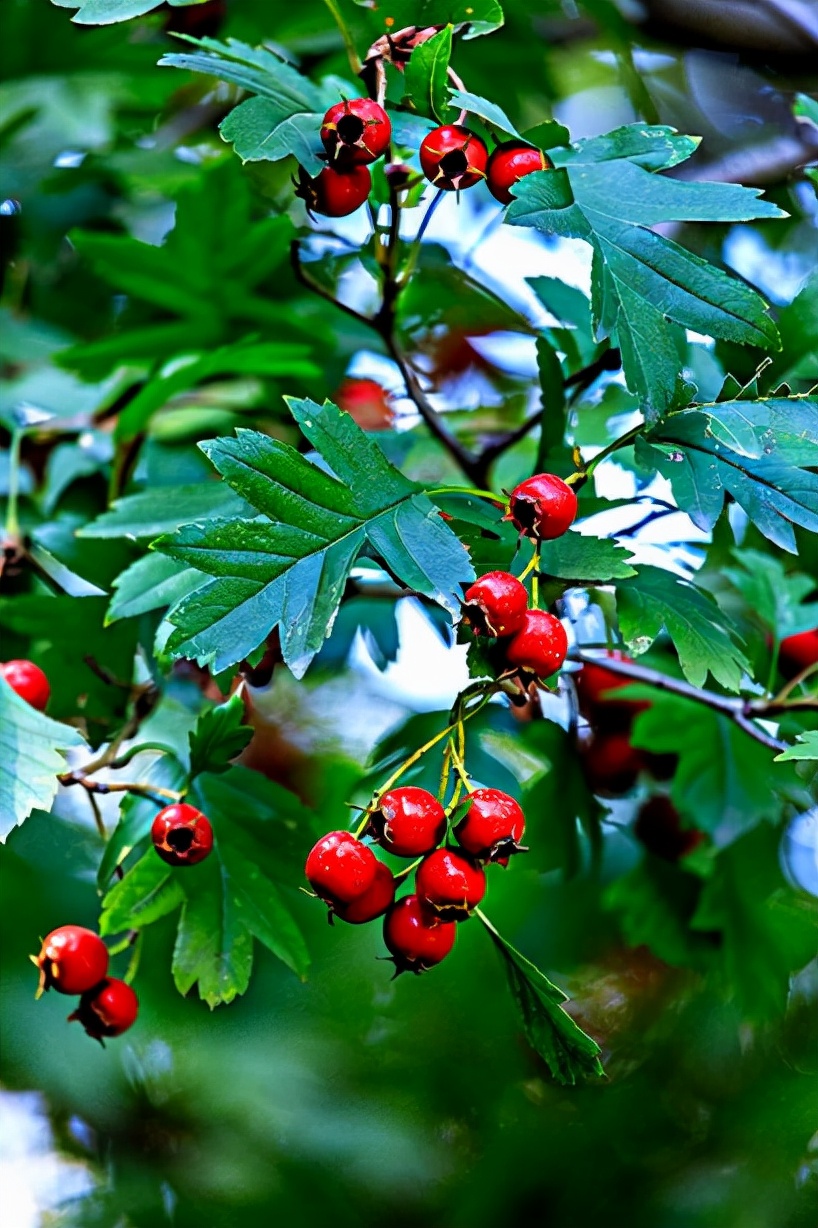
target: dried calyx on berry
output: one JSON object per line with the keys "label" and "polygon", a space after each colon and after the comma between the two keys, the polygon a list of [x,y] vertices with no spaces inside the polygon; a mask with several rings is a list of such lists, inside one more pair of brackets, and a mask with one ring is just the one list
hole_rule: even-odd
{"label": "dried calyx on berry", "polygon": [[510,520],[521,533],[536,540],[552,540],[563,535],[575,520],[578,506],[576,493],[561,477],[551,474],[538,474],[528,479],[516,487],[511,494],[506,519]]}
{"label": "dried calyx on berry", "polygon": [[481,861],[495,862],[505,866],[512,854],[529,851],[520,844],[525,830],[525,818],[521,808],[514,798],[500,790],[489,788],[480,788],[472,791],[466,798],[464,804],[468,807],[463,817],[454,828],[455,837],[465,852]]}
{"label": "dried calyx on berry", "polygon": [[460,125],[444,125],[427,134],[421,144],[419,152],[421,166],[426,177],[437,188],[449,191],[459,191],[472,186],[484,178],[488,159],[488,152],[485,143],[468,129]]}
{"label": "dried calyx on berry", "polygon": [[523,627],[528,606],[528,595],[521,581],[508,572],[494,571],[485,574],[467,589],[464,598],[464,616],[478,636],[484,634],[499,637],[512,635]]}
{"label": "dried calyx on berry", "polygon": [[108,969],[109,955],[106,945],[98,935],[86,928],[74,925],[65,925],[54,930],[44,939],[39,955],[33,961],[40,970],[40,980],[37,996],[50,989],[66,994],[81,994],[94,988],[105,978]]}
{"label": "dried calyx on berry", "polygon": [[533,674],[540,679],[546,678],[561,668],[568,651],[568,640],[566,631],[560,620],[546,611],[534,609],[527,612],[522,628],[503,645],[507,665]]}
{"label": "dried calyx on berry", "polygon": [[404,897],[395,903],[386,915],[384,923],[384,940],[395,964],[396,976],[403,972],[422,973],[443,960],[451,951],[455,943],[457,926],[452,922],[443,921],[433,914],[416,895],[412,894]]}
{"label": "dried calyx on berry", "polygon": [[151,839],[158,856],[168,864],[174,866],[192,866],[204,860],[213,849],[213,829],[207,817],[193,806],[185,803],[179,803],[163,808],[154,818],[151,829]]}
{"label": "dried calyx on berry", "polygon": [[0,675],[17,695],[39,711],[44,711],[50,698],[50,684],[44,672],[33,662],[23,659],[14,659],[0,664]]}
{"label": "dried calyx on berry", "polygon": [[427,856],[419,867],[416,876],[416,888],[418,897],[436,916],[445,921],[459,921],[467,919],[484,897],[486,888],[485,873],[481,866],[465,854],[452,849],[438,849]]}
{"label": "dried calyx on berry", "polygon": [[299,167],[299,176],[296,182],[296,195],[304,201],[309,212],[332,217],[348,216],[364,204],[370,193],[372,185],[370,172],[366,166],[353,166],[343,172],[327,166],[313,179],[303,167]]}
{"label": "dried calyx on berry", "polygon": [[493,196],[503,204],[510,204],[514,198],[510,190],[522,177],[537,171],[553,169],[553,164],[543,151],[522,141],[511,140],[499,144],[490,156],[487,167],[487,184]]}
{"label": "dried calyx on berry", "polygon": [[397,856],[404,857],[418,857],[437,847],[446,834],[447,824],[446,814],[440,802],[426,790],[412,785],[393,789],[384,794],[378,801],[377,809],[372,813],[369,830],[381,847]]}
{"label": "dried calyx on berry", "polygon": [[109,978],[82,995],[78,1007],[69,1017],[69,1021],[77,1020],[82,1024],[87,1034],[103,1043],[104,1038],[116,1037],[128,1030],[135,1023],[138,1012],[138,998],[132,987],[125,982],[116,978]]}
{"label": "dried calyx on berry", "polygon": [[374,162],[387,151],[391,138],[391,123],[386,112],[380,104],[367,97],[341,101],[328,109],[322,122],[320,137],[332,165],[337,171]]}

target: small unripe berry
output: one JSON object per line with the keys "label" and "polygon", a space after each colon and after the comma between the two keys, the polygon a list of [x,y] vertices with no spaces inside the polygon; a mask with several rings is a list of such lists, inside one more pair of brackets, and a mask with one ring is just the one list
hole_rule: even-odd
{"label": "small unripe berry", "polygon": [[577,513],[577,497],[572,488],[559,476],[551,474],[538,474],[528,479],[516,487],[511,494],[507,519],[511,520],[520,532],[536,540],[551,540],[562,536],[574,521]]}
{"label": "small unripe berry", "polygon": [[453,923],[440,920],[425,907],[416,895],[408,895],[397,901],[387,914],[384,923],[384,941],[393,958],[397,974],[408,971],[418,974],[439,963],[449,954],[455,943],[457,926]]}
{"label": "small unripe berry", "polygon": [[546,678],[561,668],[568,651],[568,640],[566,631],[559,619],[545,611],[534,609],[527,612],[522,629],[504,644],[505,659],[508,665],[531,672],[539,678]]}
{"label": "small unripe berry", "polygon": [[445,921],[457,921],[466,919],[472,910],[479,905],[485,894],[486,882],[484,869],[465,855],[450,849],[438,849],[427,856],[418,868],[416,876],[416,889],[418,897],[438,916]]}
{"label": "small unripe berry", "polygon": [[383,862],[377,862],[374,882],[367,890],[350,903],[346,904],[336,903],[330,911],[340,919],[350,924],[364,924],[385,914],[394,902],[396,887],[394,876],[389,868]]}
{"label": "small unripe berry", "polygon": [[151,829],[151,837],[154,848],[161,859],[171,866],[190,866],[199,863],[209,855],[213,846],[213,833],[211,825],[206,816],[189,804],[179,803],[163,808],[154,818]]}
{"label": "small unripe berry", "polygon": [[306,876],[316,894],[329,905],[348,904],[357,899],[373,885],[377,870],[377,860],[371,849],[347,831],[339,830],[328,833],[317,842],[308,855],[305,867]]}
{"label": "small unripe berry", "polygon": [[312,178],[301,167],[296,193],[305,203],[309,212],[332,217],[348,216],[365,203],[371,190],[371,176],[367,166],[353,166],[343,173],[330,167],[323,168],[316,177]]}
{"label": "small unripe berry", "polygon": [[511,854],[527,851],[520,844],[525,828],[525,818],[521,808],[514,798],[500,790],[489,788],[482,788],[472,791],[465,800],[470,804],[466,814],[453,830],[461,847],[478,860],[506,863]]}
{"label": "small unripe berry", "polygon": [[419,150],[420,161],[424,174],[435,187],[450,191],[458,191],[472,186],[484,178],[488,157],[487,147],[483,141],[468,129],[459,125],[445,125],[435,129],[424,137]]}
{"label": "small unripe berry", "polygon": [[367,98],[358,98],[340,102],[331,107],[325,114],[320,131],[320,137],[332,165],[336,170],[346,170],[353,166],[371,163],[384,154],[389,146],[391,138],[391,123],[385,110],[377,102]]}
{"label": "small unripe berry", "polygon": [[50,684],[44,672],[33,662],[23,659],[15,659],[0,664],[0,674],[13,691],[38,711],[44,711],[50,698]]}
{"label": "small unripe berry", "polygon": [[507,572],[494,571],[482,575],[464,594],[465,616],[476,634],[486,634],[499,637],[512,635],[523,627],[528,606],[528,595],[524,586],[519,579]]}
{"label": "small unripe berry", "polygon": [[138,1014],[138,1001],[135,991],[125,982],[115,978],[108,978],[101,984],[82,995],[77,1010],[69,1016],[69,1020],[78,1020],[90,1036],[101,1041],[105,1038],[115,1037],[127,1031],[135,1022]]}
{"label": "small unripe berry", "polygon": [[81,994],[97,986],[106,977],[109,959],[108,949],[100,937],[87,928],[74,925],[67,925],[58,928],[48,934],[35,961],[40,970],[40,980],[38,994],[52,988],[63,994]]}
{"label": "small unripe berry", "polygon": [[552,169],[553,164],[542,151],[524,142],[512,140],[499,144],[489,158],[487,169],[487,182],[489,189],[496,199],[505,205],[514,199],[510,190],[521,178],[536,171]]}
{"label": "small unripe berry", "polygon": [[437,847],[446,834],[447,820],[442,804],[427,790],[413,786],[405,786],[390,790],[379,799],[378,809],[373,813],[370,826],[373,836],[384,849],[398,856],[413,858],[424,854]]}

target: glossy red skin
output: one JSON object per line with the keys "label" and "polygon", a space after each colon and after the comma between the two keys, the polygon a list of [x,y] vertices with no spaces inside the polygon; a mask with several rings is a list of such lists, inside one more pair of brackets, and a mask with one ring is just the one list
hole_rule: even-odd
{"label": "glossy red skin", "polygon": [[387,913],[384,923],[384,941],[394,960],[397,973],[408,971],[420,973],[441,962],[451,951],[455,943],[457,927],[455,923],[439,920],[422,903],[415,894],[402,897]]}
{"label": "glossy red skin", "polygon": [[99,986],[82,995],[77,1009],[68,1019],[81,1022],[89,1036],[100,1040],[121,1035],[135,1023],[138,1013],[138,1001],[136,993],[127,983],[116,978],[108,978]]}
{"label": "glossy red skin", "polygon": [[424,174],[436,187],[449,191],[459,191],[474,185],[484,178],[488,159],[488,151],[484,142],[467,128],[459,125],[445,125],[435,129],[424,137],[419,150],[420,161]]}
{"label": "glossy red skin", "polygon": [[335,396],[336,404],[351,416],[358,426],[367,431],[373,431],[389,429],[393,423],[394,416],[389,393],[376,381],[369,379],[347,378],[340,385]]}
{"label": "glossy red skin", "polygon": [[583,751],[583,766],[587,782],[595,794],[615,796],[627,793],[635,784],[644,764],[642,753],[630,743],[628,731],[603,731],[596,734]]}
{"label": "glossy red skin", "polygon": [[151,829],[151,839],[155,850],[162,860],[172,866],[192,866],[202,861],[211,853],[213,845],[213,833],[211,824],[205,815],[194,807],[185,802],[164,807],[154,818]]}
{"label": "glossy red skin", "polygon": [[354,166],[347,171],[341,172],[327,166],[314,178],[310,178],[306,173],[302,173],[296,194],[304,199],[309,211],[332,217],[349,216],[366,202],[372,187],[370,172],[366,166]]}
{"label": "glossy red skin", "polygon": [[456,850],[443,848],[430,853],[419,866],[416,875],[416,891],[418,896],[437,916],[446,921],[463,921],[485,896],[486,882],[484,869],[470,858]]}
{"label": "glossy red skin", "polygon": [[525,176],[536,171],[552,169],[553,164],[542,151],[523,142],[509,141],[497,146],[490,156],[487,167],[487,184],[493,196],[503,204],[509,204],[514,198],[509,189]]}
{"label": "glossy red skin", "polygon": [[385,914],[394,902],[396,887],[394,876],[389,868],[383,862],[377,862],[374,882],[367,891],[348,904],[336,904],[332,911],[339,919],[352,924],[364,924]]}
{"label": "glossy red skin", "polygon": [[338,102],[325,113],[320,132],[320,138],[329,157],[331,165],[340,170],[372,163],[388,150],[391,139],[391,122],[385,110],[375,101],[365,97]]}
{"label": "glossy red skin", "polygon": [[377,870],[377,860],[371,849],[347,831],[338,830],[327,834],[316,843],[308,855],[305,867],[306,876],[316,894],[330,904],[348,904],[360,897],[373,885]]}
{"label": "glossy red skin", "polygon": [[482,861],[501,861],[505,864],[511,854],[524,851],[519,845],[525,830],[525,817],[521,808],[513,797],[497,789],[483,788],[474,790],[465,800],[471,803],[464,817],[455,828],[454,833],[461,847],[468,853]]}
{"label": "glossy red skin", "polygon": [[15,659],[0,664],[0,674],[15,693],[39,711],[44,711],[50,698],[50,684],[44,672],[33,662],[23,659]]}
{"label": "glossy red skin", "polygon": [[[580,711],[591,724],[600,728],[626,730],[636,716],[650,708],[650,702],[617,698],[614,692],[633,684],[633,680],[611,672],[603,664],[586,663],[578,673],[574,675]],[[610,659],[632,664],[632,659],[620,650],[609,650],[605,655]]]}
{"label": "glossy red skin", "polygon": [[384,849],[398,856],[415,858],[424,854],[437,847],[446,834],[447,822],[445,812],[440,802],[428,791],[413,785],[392,789],[380,798],[378,809],[372,816],[371,827],[373,835]]}
{"label": "glossy red skin", "polygon": [[577,496],[571,487],[559,476],[551,474],[537,474],[517,486],[511,494],[507,519],[511,520],[520,532],[536,540],[553,540],[563,535],[575,520],[577,512]]}
{"label": "glossy red skin", "polygon": [[667,796],[656,795],[645,802],[640,808],[634,824],[634,834],[649,852],[665,860],[676,862],[693,851],[704,839],[703,833],[697,829],[684,827],[679,812]]}
{"label": "glossy red skin", "polygon": [[561,622],[548,612],[536,609],[527,612],[522,629],[504,644],[505,658],[508,665],[534,673],[539,678],[546,678],[561,668],[568,651],[568,640],[566,631]]}
{"label": "glossy red skin", "polygon": [[818,627],[801,633],[786,637],[782,640],[779,651],[779,670],[785,678],[793,678],[810,666],[818,662]]}
{"label": "glossy red skin", "polygon": [[45,938],[37,960],[40,971],[40,993],[52,988],[63,994],[82,994],[98,985],[106,977],[109,959],[108,949],[100,937],[87,928],[73,925],[58,927]]}
{"label": "glossy red skin", "polygon": [[522,629],[528,607],[528,593],[519,579],[507,572],[494,571],[482,575],[465,593],[466,616],[476,634],[486,634],[498,637],[509,636]]}

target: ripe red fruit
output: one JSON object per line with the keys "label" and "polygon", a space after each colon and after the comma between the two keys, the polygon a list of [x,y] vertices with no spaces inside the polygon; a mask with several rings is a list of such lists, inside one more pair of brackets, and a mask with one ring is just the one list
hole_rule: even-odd
{"label": "ripe red fruit", "polygon": [[197,864],[209,855],[213,846],[213,833],[211,825],[206,816],[189,804],[181,803],[165,807],[154,818],[151,829],[151,838],[156,851],[163,861],[172,866],[185,866]]}
{"label": "ripe red fruit", "polygon": [[97,986],[106,976],[109,959],[108,949],[100,937],[87,928],[74,925],[66,925],[52,931],[44,940],[39,955],[35,961],[40,970],[40,980],[38,994],[53,988],[63,994],[81,994]]}
{"label": "ripe red fruit", "polygon": [[69,1021],[78,1020],[90,1036],[101,1041],[105,1038],[121,1035],[135,1023],[138,1012],[138,1001],[136,993],[127,983],[116,978],[108,978],[101,984],[82,995],[77,1010],[69,1016]]}
{"label": "ripe red fruit", "polygon": [[656,795],[645,802],[640,808],[634,824],[634,834],[649,852],[665,860],[675,862],[692,852],[703,841],[704,835],[699,829],[683,827],[680,813],[666,795]]}
{"label": "ripe red fruit", "polygon": [[439,963],[448,955],[454,946],[457,926],[453,923],[440,920],[425,907],[415,894],[402,897],[387,913],[384,924],[384,941],[393,958],[397,973],[409,971],[418,974]]}
{"label": "ripe red fruit", "polygon": [[371,849],[347,831],[338,830],[328,833],[317,842],[308,855],[305,867],[306,876],[316,894],[330,905],[348,904],[360,897],[373,885],[377,870],[377,860]]}
{"label": "ripe red fruit", "polygon": [[227,14],[227,0],[205,0],[195,6],[175,7],[164,5],[161,11],[167,10],[164,25],[165,32],[183,34],[202,38],[216,36]]}
{"label": "ripe red fruit", "polygon": [[524,586],[516,577],[507,572],[494,571],[482,575],[465,593],[465,616],[477,635],[486,634],[499,637],[512,635],[523,627],[528,606],[528,595]]}
{"label": "ripe red fruit", "polygon": [[516,487],[511,494],[507,519],[511,520],[520,532],[534,539],[551,540],[562,536],[574,521],[577,513],[577,496],[571,487],[559,476],[551,474],[539,474],[531,477]]}
{"label": "ripe red fruit", "polygon": [[394,902],[396,887],[394,876],[389,868],[383,862],[377,862],[374,882],[365,892],[348,904],[335,904],[331,911],[343,921],[354,924],[363,924],[383,915]]}
{"label": "ripe red fruit", "polygon": [[418,787],[406,786],[391,790],[380,798],[378,808],[373,814],[370,825],[374,837],[383,848],[398,856],[407,857],[416,857],[424,854],[435,848],[445,836],[447,824],[445,812],[440,802],[430,792]]}
{"label": "ripe red fruit", "polygon": [[457,921],[466,919],[471,911],[479,904],[485,895],[486,885],[485,871],[481,867],[465,855],[451,849],[438,849],[427,856],[417,870],[416,879],[417,895],[437,916],[446,921]]}
{"label": "ripe red fruit", "polygon": [[50,698],[50,684],[44,672],[33,662],[23,659],[15,659],[0,664],[0,674],[13,691],[37,710],[44,711]]}
{"label": "ripe red fruit", "polygon": [[626,793],[633,787],[644,764],[642,752],[631,745],[627,731],[598,731],[582,751],[583,767],[587,782],[593,793],[614,796]]}
{"label": "ripe red fruit", "polygon": [[635,716],[651,707],[650,702],[619,698],[615,695],[616,691],[633,684],[633,681],[606,668],[602,662],[606,658],[632,664],[632,659],[620,650],[608,650],[598,663],[585,663],[579,673],[574,675],[580,711],[592,725],[606,729],[627,729]]}
{"label": "ripe red fruit", "polygon": [[473,791],[465,800],[470,803],[468,811],[455,828],[455,835],[461,847],[468,853],[481,860],[505,863],[511,854],[527,851],[520,844],[525,828],[525,818],[521,808],[514,798],[500,790],[489,788],[481,788]]}
{"label": "ripe red fruit", "polygon": [[389,394],[379,383],[370,379],[347,378],[342,383],[336,393],[335,399],[339,408],[350,414],[353,419],[363,430],[372,431],[389,429],[393,423],[393,412]]}
{"label": "ripe red fruit", "polygon": [[533,172],[554,168],[553,164],[544,152],[524,142],[511,140],[498,145],[489,158],[487,169],[487,182],[489,189],[497,200],[504,204],[510,203],[514,198],[509,189],[523,177]]}
{"label": "ripe red fruit", "polygon": [[468,129],[459,125],[446,125],[437,128],[426,135],[421,144],[419,152],[421,166],[426,177],[438,188],[458,191],[470,187],[484,178],[488,157],[487,147],[483,141]]}
{"label": "ripe red fruit", "polygon": [[818,663],[818,627],[804,632],[786,637],[782,640],[779,651],[779,670],[785,678],[793,678],[809,666]]}
{"label": "ripe red fruit", "polygon": [[343,173],[330,167],[324,168],[314,179],[301,167],[295,194],[305,201],[308,211],[332,217],[348,216],[365,203],[371,190],[371,176],[367,166],[353,166]]}
{"label": "ripe red fruit", "polygon": [[372,163],[387,151],[391,138],[391,122],[385,110],[377,102],[367,98],[358,98],[340,102],[329,108],[324,117],[320,131],[320,137],[332,165],[338,170]]}
{"label": "ripe red fruit", "polygon": [[562,666],[568,651],[568,637],[560,620],[544,610],[534,609],[527,611],[522,629],[508,640],[504,648],[507,665],[533,672],[539,678],[547,678]]}

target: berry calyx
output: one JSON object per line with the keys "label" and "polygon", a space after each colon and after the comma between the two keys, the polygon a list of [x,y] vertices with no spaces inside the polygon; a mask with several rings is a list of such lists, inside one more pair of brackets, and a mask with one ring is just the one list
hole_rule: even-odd
{"label": "berry calyx", "polygon": [[391,122],[385,110],[377,102],[367,98],[358,98],[340,102],[329,108],[324,117],[320,131],[320,137],[332,165],[338,170],[372,163],[387,151],[391,138]]}
{"label": "berry calyx", "polygon": [[393,412],[389,393],[376,381],[369,379],[347,378],[340,384],[335,397],[336,403],[340,409],[348,413],[362,430],[373,431],[389,429],[393,422]]}
{"label": "berry calyx", "polygon": [[632,659],[620,650],[609,650],[596,662],[586,662],[575,678],[580,713],[593,725],[606,729],[627,729],[635,716],[651,707],[650,702],[619,698],[615,693],[625,687],[633,685],[633,681],[606,668],[603,662],[605,658],[632,664]]}
{"label": "berry calyx", "polygon": [[332,217],[348,216],[365,203],[371,190],[371,176],[367,166],[353,166],[344,172],[328,167],[322,169],[314,179],[301,167],[295,194],[305,201],[308,211]]}
{"label": "berry calyx", "polygon": [[479,905],[485,894],[486,882],[484,869],[466,855],[450,849],[438,849],[427,856],[418,869],[416,876],[416,892],[422,902],[430,908],[435,915],[445,921],[457,921],[466,919],[472,910]]}
{"label": "berry calyx", "polygon": [[50,684],[44,672],[33,662],[23,659],[15,659],[0,664],[0,674],[15,693],[40,712],[44,711],[50,698]]}
{"label": "berry calyx", "polygon": [[394,876],[389,868],[383,862],[377,862],[374,882],[367,890],[350,903],[346,904],[337,903],[331,909],[330,920],[333,914],[343,921],[353,924],[364,924],[385,914],[394,902],[396,887]]}
{"label": "berry calyx", "polygon": [[490,156],[487,168],[487,184],[493,196],[503,204],[509,204],[514,198],[510,190],[521,178],[536,171],[552,169],[553,164],[543,151],[524,142],[511,140],[498,145]]}
{"label": "berry calyx", "polygon": [[390,790],[379,799],[378,809],[373,813],[370,826],[373,836],[384,849],[400,857],[418,857],[437,847],[445,835],[447,824],[446,814],[440,802],[429,791],[413,786],[406,786]]}
{"label": "berry calyx", "polygon": [[340,904],[348,904],[364,894],[374,883],[378,863],[373,851],[348,831],[337,830],[329,833],[316,842],[306,859],[305,874],[316,895],[334,907]]}
{"label": "berry calyx", "polygon": [[793,678],[811,665],[818,663],[818,627],[804,632],[785,637],[781,642],[779,650],[779,670],[785,678]]}
{"label": "berry calyx", "polygon": [[466,591],[464,599],[465,617],[477,635],[484,634],[500,637],[512,635],[523,627],[528,606],[528,595],[522,582],[511,574],[503,571],[493,571],[483,575]]}
{"label": "berry calyx", "polygon": [[421,166],[426,177],[435,187],[450,191],[459,191],[472,186],[484,178],[488,159],[488,151],[484,142],[467,128],[459,125],[444,125],[427,134],[421,144],[419,152]]}
{"label": "berry calyx", "polygon": [[453,923],[441,920],[426,908],[416,894],[403,897],[387,912],[384,924],[384,941],[393,959],[397,975],[403,972],[421,973],[442,961],[451,951],[455,943],[457,926]]}
{"label": "berry calyx", "polygon": [[129,1029],[136,1020],[138,1012],[138,1001],[136,993],[126,982],[116,978],[108,978],[99,985],[83,994],[76,1010],[69,1017],[69,1021],[76,1020],[81,1023],[88,1035],[100,1040],[120,1035]]}
{"label": "berry calyx", "polygon": [[631,744],[628,731],[598,731],[582,751],[583,768],[589,787],[594,794],[616,796],[629,792],[633,787],[644,764],[643,753]]}
{"label": "berry calyx", "polygon": [[568,651],[568,639],[565,629],[559,619],[545,611],[535,609],[527,611],[522,629],[509,639],[504,646],[505,657],[507,665],[531,672],[541,679],[549,676],[561,668]]}
{"label": "berry calyx", "polygon": [[86,928],[74,925],[66,925],[53,930],[44,940],[39,955],[34,961],[40,970],[38,995],[52,988],[63,994],[82,994],[98,985],[107,975],[109,955],[106,945],[98,935]]}
{"label": "berry calyx", "polygon": [[213,846],[213,829],[207,817],[197,809],[185,802],[164,807],[154,818],[151,829],[151,839],[157,854],[170,866],[188,866],[197,864],[209,856]]}
{"label": "berry calyx", "polygon": [[506,863],[510,855],[527,851],[520,843],[525,829],[525,818],[521,808],[514,798],[500,790],[489,788],[482,788],[472,791],[465,800],[470,805],[464,817],[454,829],[454,834],[463,850],[481,861]]}
{"label": "berry calyx", "polygon": [[511,520],[520,533],[536,540],[553,540],[563,535],[574,521],[577,513],[577,497],[573,489],[559,476],[551,474],[537,474],[517,486],[510,495],[509,510],[505,518]]}

